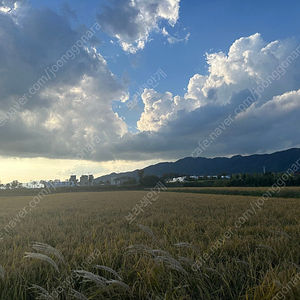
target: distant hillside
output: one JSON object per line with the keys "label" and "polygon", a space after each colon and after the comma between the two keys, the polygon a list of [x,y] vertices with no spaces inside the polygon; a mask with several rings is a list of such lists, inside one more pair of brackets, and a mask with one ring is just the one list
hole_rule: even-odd
{"label": "distant hillside", "polygon": [[[224,172],[228,174],[243,173],[249,173],[262,172],[265,166],[266,171],[277,172],[281,172],[285,171],[300,158],[300,148],[293,148],[288,150],[272,153],[274,154],[258,154],[247,156],[236,155],[230,158],[219,157],[215,158],[203,158],[201,157],[197,158],[187,157],[174,162],[166,162],[160,163],[146,167],[144,175],[156,175],[160,177],[165,173],[178,173],[182,175],[216,175]],[[111,177],[116,177],[129,176],[138,179],[137,169],[135,171],[120,173],[114,173],[96,178],[96,182],[110,180]]]}

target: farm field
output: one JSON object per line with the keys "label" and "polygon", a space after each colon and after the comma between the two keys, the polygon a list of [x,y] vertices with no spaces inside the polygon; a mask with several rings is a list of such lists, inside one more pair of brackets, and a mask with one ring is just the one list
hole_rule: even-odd
{"label": "farm field", "polygon": [[[188,190],[192,189],[199,190],[205,190],[209,189],[214,190],[219,190],[238,191],[257,191],[261,193],[263,193],[269,188],[267,187],[174,187],[177,189]],[[285,189],[283,190],[296,191],[300,193],[300,187],[296,186],[297,187],[291,186],[287,186],[283,188]]]}
{"label": "farm field", "polygon": [[[119,192],[99,192],[50,194],[46,196],[33,208],[28,205],[33,196],[19,197],[4,197],[0,199],[0,236],[1,240],[0,265],[0,299],[148,299],[223,299],[227,300],[248,299],[300,299],[300,211],[299,198],[271,198],[263,202],[251,196],[161,192],[155,201],[149,197],[149,191],[121,191]],[[132,223],[125,218],[139,202],[146,196],[153,203],[141,208],[145,211],[140,212]],[[63,256],[59,255],[53,248],[60,252]]]}
{"label": "farm field", "polygon": [[278,186],[273,188],[267,187],[169,187],[167,191],[178,192],[196,193],[207,194],[235,195],[256,196],[260,196],[269,190],[269,192],[273,197],[296,198],[300,198],[300,187],[291,186],[287,187],[282,187]]}

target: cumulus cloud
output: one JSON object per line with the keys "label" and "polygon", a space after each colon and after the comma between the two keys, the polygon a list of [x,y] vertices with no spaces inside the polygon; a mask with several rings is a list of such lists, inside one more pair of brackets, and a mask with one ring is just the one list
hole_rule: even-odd
{"label": "cumulus cloud", "polygon": [[0,118],[0,136],[1,140],[0,155],[7,156],[65,158],[71,159],[96,137],[102,140],[85,158],[91,159],[100,146],[104,146],[101,150],[101,159],[108,160],[113,158],[111,152],[104,149],[112,140],[116,140],[127,132],[127,125],[111,108],[112,101],[124,99],[126,95],[126,90],[117,78],[109,69],[105,60],[93,46],[97,41],[97,26],[93,28],[93,32],[87,28],[72,29],[68,17],[59,15],[48,9],[39,10],[28,8],[25,15],[17,19],[10,13],[0,13],[0,99],[1,103]]}
{"label": "cumulus cloud", "polygon": [[[251,36],[240,38],[233,43],[228,52],[206,53],[208,73],[204,75],[196,74],[190,79],[186,93],[183,97],[173,96],[170,92],[160,93],[153,90],[145,90],[142,97],[145,107],[140,119],[137,124],[140,131],[147,135],[151,132],[155,132],[155,136],[162,136],[173,145],[173,137],[184,138],[185,142],[180,149],[177,144],[171,151],[177,148],[177,153],[190,155],[192,150],[198,147],[198,142],[208,138],[213,131],[230,115],[233,120],[232,124],[224,129],[220,135],[203,155],[207,156],[259,152],[282,149],[299,145],[297,137],[299,133],[299,121],[296,117],[300,109],[300,96],[299,92],[300,84],[300,41],[292,38],[266,43],[259,33]],[[190,152],[183,150],[190,148]],[[138,134],[135,138],[139,139]]]}
{"label": "cumulus cloud", "polygon": [[[114,0],[112,5],[108,6],[103,6],[103,12],[98,15],[98,21],[102,27],[103,30],[111,36],[117,38],[123,50],[132,53],[144,48],[146,43],[149,39],[151,32],[156,30],[158,33],[160,22],[163,20],[167,21],[171,27],[175,25],[179,17],[179,4],[180,0]],[[171,41],[175,42],[174,38],[170,37]]]}

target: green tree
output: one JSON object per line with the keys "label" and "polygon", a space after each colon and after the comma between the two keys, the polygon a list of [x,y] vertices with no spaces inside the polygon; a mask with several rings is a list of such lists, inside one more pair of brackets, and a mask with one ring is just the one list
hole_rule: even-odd
{"label": "green tree", "polygon": [[127,180],[123,181],[123,185],[136,185],[137,184],[137,180],[135,178],[131,177],[126,177],[126,179]]}
{"label": "green tree", "polygon": [[13,189],[19,186],[19,184],[18,180],[13,180],[11,183],[11,188],[13,188]]}
{"label": "green tree", "polygon": [[139,170],[138,170],[139,184],[142,185],[143,184],[144,170],[145,169],[141,169]]}
{"label": "green tree", "polygon": [[143,185],[146,187],[154,187],[160,180],[160,178],[158,176],[154,175],[147,175],[143,177]]}

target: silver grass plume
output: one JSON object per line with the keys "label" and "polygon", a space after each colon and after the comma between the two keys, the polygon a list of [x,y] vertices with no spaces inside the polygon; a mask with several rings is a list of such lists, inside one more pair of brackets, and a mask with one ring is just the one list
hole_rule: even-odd
{"label": "silver grass plume", "polygon": [[95,283],[99,286],[103,288],[105,288],[108,281],[106,278],[99,276],[91,272],[90,272],[83,270],[75,270],[74,272],[83,277],[84,281],[91,281]]}
{"label": "silver grass plume", "polygon": [[151,229],[146,226],[139,224],[137,224],[138,227],[142,229],[142,230],[150,236],[157,242],[157,240],[154,234]]}
{"label": "silver grass plume", "polygon": [[117,278],[122,281],[122,279],[116,271],[109,267],[101,265],[95,265],[94,267],[98,269],[101,269],[107,271],[112,274]]}
{"label": "silver grass plume", "polygon": [[38,242],[33,242],[31,246],[32,246],[32,248],[39,252],[42,252],[46,254],[50,254],[55,256],[64,263],[64,258],[63,256],[58,250],[51,246],[50,245]]}
{"label": "silver grass plume", "polygon": [[182,242],[174,244],[175,246],[185,248],[189,248],[193,250],[197,253],[199,253],[199,251],[193,244],[184,242]]}
{"label": "silver grass plume", "polygon": [[111,280],[107,282],[110,284],[116,284],[124,288],[130,292],[131,292],[131,290],[128,285],[121,281],[117,280]]}
{"label": "silver grass plume", "polygon": [[73,289],[70,289],[70,292],[71,296],[72,296],[77,299],[82,300],[88,300],[88,298],[79,292]]}
{"label": "silver grass plume", "polygon": [[46,290],[42,287],[38,285],[34,284],[31,284],[31,287],[28,289],[35,289],[39,291],[40,292],[37,298],[38,299],[43,300],[41,299],[48,300],[53,300],[54,298],[49,294],[47,290]]}
{"label": "silver grass plume", "polygon": [[60,273],[59,269],[56,263],[48,256],[43,254],[37,253],[25,252],[25,254],[24,258],[30,258],[37,259],[45,261],[49,263],[56,269],[58,273]]}
{"label": "silver grass plume", "polygon": [[172,257],[166,256],[158,256],[153,259],[153,260],[157,262],[163,262],[166,266],[170,268],[178,271],[185,275],[188,275],[187,271],[185,270],[177,260]]}
{"label": "silver grass plume", "polygon": [[0,266],[0,276],[4,281],[5,275],[5,270],[1,264]]}

